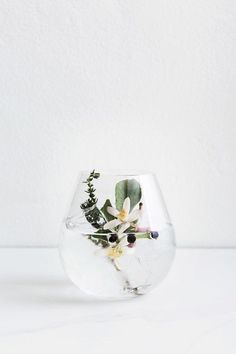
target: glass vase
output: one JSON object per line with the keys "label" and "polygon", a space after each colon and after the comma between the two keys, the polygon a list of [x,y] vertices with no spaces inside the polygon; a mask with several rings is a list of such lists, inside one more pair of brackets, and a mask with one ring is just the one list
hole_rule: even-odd
{"label": "glass vase", "polygon": [[67,215],[63,223],[61,241],[59,247],[65,270],[73,283],[86,293],[100,298],[128,298],[147,293],[155,287],[166,275],[169,270],[175,254],[175,242],[174,231],[157,182],[155,177],[152,173],[139,172],[123,173],[101,172],[92,170],[92,172],[82,172],[79,180]]}

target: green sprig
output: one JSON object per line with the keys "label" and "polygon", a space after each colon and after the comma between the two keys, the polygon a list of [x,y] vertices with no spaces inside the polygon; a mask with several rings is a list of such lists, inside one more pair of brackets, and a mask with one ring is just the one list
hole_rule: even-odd
{"label": "green sprig", "polygon": [[95,172],[95,170],[93,170],[90,174],[86,181],[83,181],[83,183],[87,184],[87,190],[84,192],[88,193],[89,197],[85,202],[81,204],[81,209],[85,209],[93,207],[97,202],[97,197],[96,199],[94,192],[97,190],[93,187],[95,186],[92,184],[93,179],[98,179],[100,176],[100,174]]}
{"label": "green sprig", "polygon": [[94,179],[98,179],[101,175],[93,170],[90,174],[88,178],[83,183],[87,184],[87,190],[85,191],[88,195],[88,199],[83,203],[80,206],[83,211],[88,222],[94,227],[98,229],[99,229],[104,225],[106,221],[101,212],[97,207],[97,203],[98,199],[96,198],[95,193],[96,189],[94,187],[93,183],[92,183]]}

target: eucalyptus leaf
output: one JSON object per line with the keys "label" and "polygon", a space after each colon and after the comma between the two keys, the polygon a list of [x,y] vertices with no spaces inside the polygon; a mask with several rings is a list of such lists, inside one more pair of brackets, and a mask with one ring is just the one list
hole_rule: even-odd
{"label": "eucalyptus leaf", "polygon": [[122,209],[124,200],[128,197],[130,198],[130,210],[132,210],[135,205],[138,204],[141,199],[142,194],[140,185],[137,180],[133,179],[127,179],[121,181],[116,184],[115,191],[116,207],[119,211],[120,210]]}
{"label": "eucalyptus leaf", "polygon": [[99,209],[96,206],[91,209],[90,208],[86,209],[82,209],[84,210],[84,214],[87,220],[91,225],[97,229],[100,229],[103,224],[104,226],[105,220]]}
{"label": "eucalyptus leaf", "polygon": [[112,215],[108,213],[107,208],[108,206],[112,206],[112,205],[109,199],[107,199],[104,204],[102,208],[101,207],[101,211],[105,217],[107,221],[111,221],[112,220],[116,218]]}

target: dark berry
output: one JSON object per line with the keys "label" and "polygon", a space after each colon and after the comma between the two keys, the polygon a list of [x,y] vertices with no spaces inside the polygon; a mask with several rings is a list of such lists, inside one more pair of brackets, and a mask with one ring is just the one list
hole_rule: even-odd
{"label": "dark berry", "polygon": [[136,241],[136,237],[135,234],[131,233],[130,232],[127,236],[127,242],[132,244]]}
{"label": "dark berry", "polygon": [[116,242],[118,238],[117,234],[113,233],[114,234],[110,234],[109,241],[111,243],[112,243]]}
{"label": "dark berry", "polygon": [[153,231],[151,232],[151,236],[153,239],[157,239],[159,237],[159,233],[157,231]]}

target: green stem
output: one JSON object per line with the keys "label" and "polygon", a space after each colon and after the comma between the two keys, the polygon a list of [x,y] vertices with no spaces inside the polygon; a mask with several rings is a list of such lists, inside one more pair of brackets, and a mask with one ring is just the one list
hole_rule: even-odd
{"label": "green stem", "polygon": [[151,234],[150,232],[147,232],[143,233],[135,233],[136,239],[152,239]]}
{"label": "green stem", "polygon": [[[136,239],[152,239],[151,234],[149,232],[145,232],[141,233],[142,232],[138,233],[135,233]],[[108,244],[108,240],[106,235],[97,234],[93,234],[91,235],[90,236],[90,237],[96,239],[106,241]],[[121,237],[118,243],[124,238],[127,236],[122,236],[124,237]]]}

